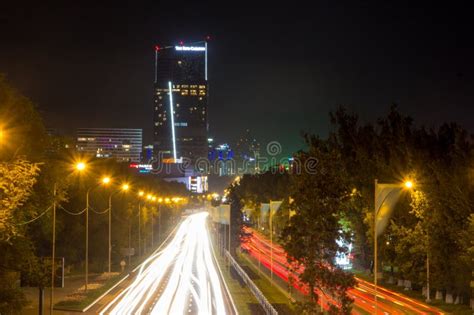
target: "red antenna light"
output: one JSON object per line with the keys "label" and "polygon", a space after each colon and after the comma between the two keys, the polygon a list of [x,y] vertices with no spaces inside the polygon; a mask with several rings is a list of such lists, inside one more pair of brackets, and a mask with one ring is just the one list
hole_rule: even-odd
{"label": "red antenna light", "polygon": [[182,47],[184,44],[184,43],[185,42],[181,41],[179,42]]}
{"label": "red antenna light", "polygon": [[206,41],[207,41],[211,40],[211,36],[209,35],[206,36]]}
{"label": "red antenna light", "polygon": [[159,51],[160,49],[161,48],[157,45],[155,45],[155,51]]}

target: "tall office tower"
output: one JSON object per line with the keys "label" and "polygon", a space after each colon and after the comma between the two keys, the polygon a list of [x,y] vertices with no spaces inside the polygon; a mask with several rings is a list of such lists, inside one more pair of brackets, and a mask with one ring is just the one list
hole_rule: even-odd
{"label": "tall office tower", "polygon": [[186,45],[182,43],[180,45],[155,48],[155,73],[154,96],[154,152],[157,157],[165,161],[177,162],[183,157],[188,158],[194,161],[199,157],[207,158],[207,140],[208,122],[207,118],[208,96],[207,67],[207,40]]}
{"label": "tall office tower", "polygon": [[76,146],[78,151],[100,158],[114,158],[120,162],[140,162],[142,150],[142,129],[116,128],[79,128],[77,131],[77,144]]}

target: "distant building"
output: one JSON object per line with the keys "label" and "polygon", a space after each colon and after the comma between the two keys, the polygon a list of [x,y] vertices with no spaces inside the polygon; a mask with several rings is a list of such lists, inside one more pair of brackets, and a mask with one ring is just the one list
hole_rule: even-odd
{"label": "distant building", "polygon": [[143,147],[142,157],[142,161],[144,162],[148,162],[152,161],[154,156],[153,153],[153,145],[147,145]]}
{"label": "distant building", "polygon": [[213,175],[224,176],[230,176],[236,174],[236,166],[237,168],[236,162],[234,159],[234,153],[228,144],[224,143],[226,144],[221,144],[211,149],[208,154],[208,158],[211,166],[211,171]]}
{"label": "distant building", "polygon": [[113,158],[120,162],[141,162],[142,146],[142,129],[110,128],[81,128],[77,130],[77,142],[76,146],[78,151],[100,158]]}
{"label": "distant building", "polygon": [[259,173],[259,165],[257,159],[260,154],[260,144],[255,137],[254,137],[249,129],[246,129],[244,134],[240,137],[235,146],[235,158],[237,162],[239,168],[241,168],[243,173]]}
{"label": "distant building", "polygon": [[182,44],[165,47],[155,47],[154,115],[154,154],[159,158],[175,162],[184,157],[194,160],[207,157],[208,107],[208,97],[209,91],[207,77],[207,40],[187,45]]}

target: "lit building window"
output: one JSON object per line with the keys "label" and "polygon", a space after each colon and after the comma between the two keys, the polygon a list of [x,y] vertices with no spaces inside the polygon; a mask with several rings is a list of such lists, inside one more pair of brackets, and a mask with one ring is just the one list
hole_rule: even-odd
{"label": "lit building window", "polygon": [[184,96],[189,94],[189,91],[187,90],[181,90],[181,95],[183,95]]}
{"label": "lit building window", "polygon": [[204,90],[200,90],[199,93],[199,95],[204,95],[202,96],[206,95],[206,92]]}
{"label": "lit building window", "polygon": [[199,89],[204,89],[207,87],[204,85],[199,85]]}
{"label": "lit building window", "polygon": [[197,90],[193,89],[194,90],[190,90],[191,95],[196,96],[197,94]]}

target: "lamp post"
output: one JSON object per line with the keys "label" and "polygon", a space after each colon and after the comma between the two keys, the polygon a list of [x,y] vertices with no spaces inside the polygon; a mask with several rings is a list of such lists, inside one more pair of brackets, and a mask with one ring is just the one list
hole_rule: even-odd
{"label": "lamp post", "polygon": [[86,196],[86,239],[85,266],[85,292],[87,292],[88,288],[88,257],[89,237],[88,233],[89,227],[89,194],[91,189],[90,187],[87,191]]}
{"label": "lamp post", "polygon": [[[85,223],[86,227],[85,248],[85,292],[87,292],[88,286],[88,251],[89,239],[88,235],[89,225],[89,194],[92,188],[91,186],[87,191],[86,194],[86,221]],[[75,167],[77,171],[82,172],[86,169],[86,164],[83,162],[80,162],[76,163]]]}
{"label": "lamp post", "polygon": [[[151,250],[153,250],[154,246],[154,224],[153,220],[154,220],[153,212],[153,208],[150,208],[150,217],[151,235]],[[155,204],[157,202],[157,198],[154,196],[152,199],[152,200]]]}
{"label": "lamp post", "polygon": [[[112,197],[113,193],[112,192],[109,196],[108,205],[108,218],[109,222],[108,233],[108,272],[110,276],[111,270],[111,221],[112,201]],[[111,181],[110,177],[103,177],[102,180],[102,184],[104,185],[108,185]]]}
{"label": "lamp post", "polygon": [[162,213],[161,215],[162,210],[161,209],[161,205],[163,201],[163,198],[159,198],[158,201],[158,210],[159,214],[158,212],[159,229],[158,234],[160,244],[161,242],[161,217]]}
{"label": "lamp post", "polygon": [[402,184],[392,184],[389,188],[391,189],[384,197],[380,203],[380,204],[377,208],[377,189],[379,184],[377,179],[375,179],[374,184],[375,184],[374,189],[375,190],[374,197],[374,287],[375,295],[374,297],[376,314],[378,309],[377,300],[377,287],[378,259],[378,249],[377,220],[378,214],[384,203],[390,195],[391,196],[394,192],[398,192],[404,188],[409,189],[413,189],[413,181],[406,181]]}
{"label": "lamp post", "polygon": [[52,263],[51,270],[51,284],[50,305],[50,314],[53,314],[54,295],[54,291],[55,267],[55,251],[56,235],[56,231],[55,227],[56,223],[56,203],[57,187],[57,183],[54,183],[53,192],[53,215],[52,236],[52,260],[51,265]]}
{"label": "lamp post", "polygon": [[[111,270],[111,266],[112,246],[111,242],[112,226],[112,196],[121,191],[125,192],[129,189],[127,184],[123,184],[125,185],[122,185],[119,191],[114,192],[110,193],[108,201],[108,219],[109,223],[108,230],[108,272],[110,276]],[[101,182],[105,185],[109,184],[112,180],[108,177],[104,177]]]}

